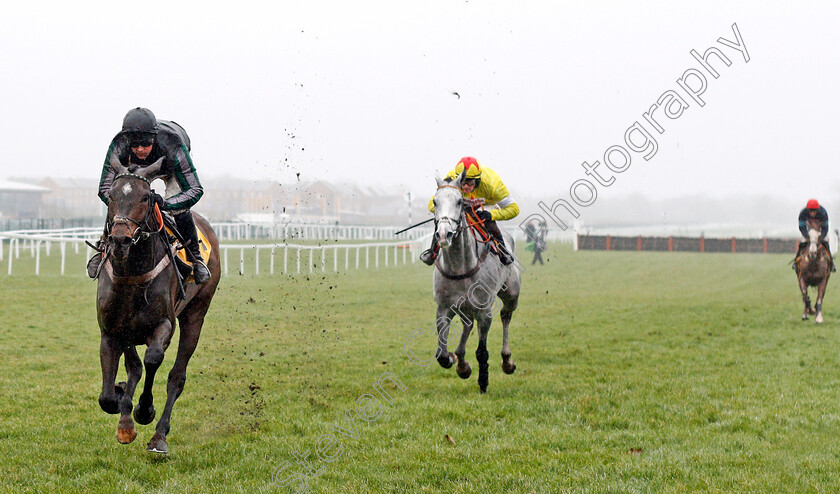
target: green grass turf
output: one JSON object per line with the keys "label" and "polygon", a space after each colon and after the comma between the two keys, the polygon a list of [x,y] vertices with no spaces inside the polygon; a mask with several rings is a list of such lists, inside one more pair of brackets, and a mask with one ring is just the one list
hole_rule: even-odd
{"label": "green grass turf", "polygon": [[[733,254],[576,252],[555,244],[546,254],[546,266],[526,266],[520,306],[512,318],[510,345],[519,369],[511,377],[500,370],[501,324],[495,320],[489,337],[490,381],[487,395],[478,394],[474,334],[466,354],[475,371],[469,381],[460,380],[453,369],[417,366],[404,355],[404,342],[413,330],[432,326],[431,269],[420,263],[336,274],[226,276],[222,281],[188,372],[187,386],[173,413],[168,457],[144,452],[154,426],[138,426],[138,439],[128,446],[116,443],[117,418],[98,409],[100,378],[94,283],[82,275],[83,253],[73,260],[67,276],[57,276],[56,255],[46,259],[38,278],[28,253],[15,262],[12,277],[0,270],[0,490],[22,492],[291,492],[304,488],[295,478],[283,489],[271,482],[274,470],[285,461],[291,463],[275,480],[307,473],[292,455],[306,452],[319,475],[307,474],[307,492],[554,492],[837,492],[840,487],[840,363],[837,333],[839,314],[830,284],[823,325],[799,321],[802,306],[788,256]],[[362,421],[353,406],[387,372],[398,378],[406,390],[384,385],[393,400],[374,421]],[[162,412],[166,377],[176,352],[171,348],[156,379],[156,406]],[[340,456],[331,463],[314,458],[319,438],[331,433],[339,442],[326,453]],[[434,339],[430,332],[414,341],[416,352],[433,353]],[[354,419],[357,438],[344,437],[332,427],[348,428],[347,410]]]}

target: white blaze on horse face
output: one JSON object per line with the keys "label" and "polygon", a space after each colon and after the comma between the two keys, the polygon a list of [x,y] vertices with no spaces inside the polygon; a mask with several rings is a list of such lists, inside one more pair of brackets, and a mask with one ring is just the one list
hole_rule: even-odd
{"label": "white blaze on horse face", "polygon": [[130,183],[126,183],[122,188],[122,190],[123,194],[127,196],[132,190],[131,184]]}
{"label": "white blaze on horse face", "polygon": [[811,254],[815,254],[818,248],[820,232],[813,229],[809,230],[809,241],[810,239],[809,252]]}

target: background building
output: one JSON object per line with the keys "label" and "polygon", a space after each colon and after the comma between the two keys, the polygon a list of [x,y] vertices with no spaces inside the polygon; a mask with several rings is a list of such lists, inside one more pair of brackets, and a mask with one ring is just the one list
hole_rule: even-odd
{"label": "background building", "polygon": [[[204,194],[194,209],[213,221],[286,222],[357,225],[400,225],[408,223],[409,215],[406,191],[396,187],[373,186],[350,183],[333,183],[321,180],[303,181],[287,184],[265,180],[244,180],[225,176],[202,180]],[[98,196],[98,181],[90,178],[18,178],[9,183],[5,201],[9,204],[3,214],[26,218],[33,218],[65,222],[81,219],[90,220],[94,223],[101,222],[107,209]],[[413,199],[411,218],[419,222],[430,216],[426,208],[428,199]],[[154,181],[153,186],[159,193],[164,191],[162,182]]]}
{"label": "background building", "polygon": [[28,183],[14,181],[0,180],[0,219],[26,219],[39,218],[42,213],[42,199],[45,194],[49,192],[47,188]]}

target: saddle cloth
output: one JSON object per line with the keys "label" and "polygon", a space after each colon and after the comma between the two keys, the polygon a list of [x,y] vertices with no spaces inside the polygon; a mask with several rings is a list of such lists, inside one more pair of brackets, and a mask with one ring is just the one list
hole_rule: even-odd
{"label": "saddle cloth", "polygon": [[[207,264],[212,248],[204,233],[197,224],[196,228],[202,260]],[[177,257],[186,265],[192,267],[192,262],[190,262],[184,248],[182,248],[177,251]],[[174,232],[167,226],[166,230],[174,239]],[[177,243],[177,240],[173,240],[173,243]]]}

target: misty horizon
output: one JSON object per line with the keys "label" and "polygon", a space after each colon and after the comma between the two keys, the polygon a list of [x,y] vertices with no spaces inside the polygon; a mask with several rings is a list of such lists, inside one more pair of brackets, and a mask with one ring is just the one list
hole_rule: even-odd
{"label": "misty horizon", "polygon": [[[796,233],[798,213],[807,199],[795,200],[778,195],[762,194],[732,194],[722,197],[703,194],[696,194],[667,198],[649,197],[642,193],[617,194],[602,195],[590,206],[577,208],[580,216],[576,219],[561,208],[557,209],[559,220],[564,222],[568,231],[573,231],[575,226],[583,230],[590,229],[646,227],[678,228],[682,226],[695,227],[702,225],[751,225],[753,233],[761,231],[789,231],[791,236]],[[394,208],[394,197],[402,196],[410,190],[399,184],[351,182],[345,181],[334,182],[318,178],[284,183],[271,180],[242,179],[226,175],[215,177],[205,175],[205,194],[213,195],[213,189],[227,183],[241,187],[250,183],[265,188],[270,183],[278,184],[280,188],[305,188],[317,182],[325,183],[340,193],[356,189],[373,196],[379,196]],[[563,229],[561,225],[546,212],[554,203],[554,198],[531,195],[515,194],[520,207],[520,217],[505,223],[508,228],[513,228],[531,214],[538,214],[547,219],[550,227]],[[426,204],[434,192],[434,185],[424,190],[411,190],[414,194],[411,211],[412,219],[418,221],[431,217]],[[91,177],[48,177],[23,176],[12,178],[24,183],[36,183],[45,178],[59,178],[82,179],[93,185],[99,181]],[[830,214],[833,209],[832,200],[820,199]],[[400,214],[407,216],[407,199]],[[91,186],[91,195],[96,196],[96,187]],[[326,207],[333,207],[332,203],[327,199]],[[196,209],[201,210],[201,202]],[[276,213],[282,211],[262,211]]]}

